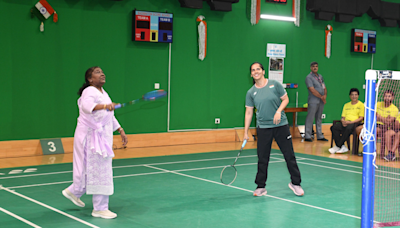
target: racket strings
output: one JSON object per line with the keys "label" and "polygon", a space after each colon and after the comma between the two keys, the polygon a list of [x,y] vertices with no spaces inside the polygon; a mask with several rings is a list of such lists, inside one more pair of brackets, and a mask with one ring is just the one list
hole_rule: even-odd
{"label": "racket strings", "polygon": [[235,167],[231,165],[227,166],[225,166],[221,173],[221,177],[220,178],[222,183],[228,185],[232,184],[235,180],[237,176],[237,171]]}

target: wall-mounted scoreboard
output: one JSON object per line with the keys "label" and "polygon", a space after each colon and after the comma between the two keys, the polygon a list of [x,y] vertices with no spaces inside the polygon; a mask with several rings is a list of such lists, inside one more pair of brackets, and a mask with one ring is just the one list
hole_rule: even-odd
{"label": "wall-mounted scoreboard", "polygon": [[351,50],[352,52],[371,53],[376,53],[376,31],[357,29],[352,29],[351,38]]}
{"label": "wall-mounted scoreboard", "polygon": [[164,13],[143,11],[133,10],[133,31],[132,40],[134,41],[157,42],[172,43],[173,19],[173,14],[168,13]]}
{"label": "wall-mounted scoreboard", "polygon": [[266,2],[282,3],[285,4],[287,3],[287,0],[266,0]]}

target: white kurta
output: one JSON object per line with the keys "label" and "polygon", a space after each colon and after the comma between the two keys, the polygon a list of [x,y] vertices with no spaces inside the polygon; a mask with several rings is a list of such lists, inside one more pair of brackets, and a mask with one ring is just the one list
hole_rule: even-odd
{"label": "white kurta", "polygon": [[83,91],[82,95],[78,100],[79,113],[78,122],[75,132],[74,138],[73,163],[73,176],[74,186],[79,187],[79,191],[86,189],[86,194],[112,195],[114,191],[113,186],[112,157],[115,155],[112,150],[113,140],[113,132],[121,126],[116,119],[113,111],[102,110],[92,111],[97,104],[109,104],[112,102],[106,91],[101,92],[93,86],[89,86]]}

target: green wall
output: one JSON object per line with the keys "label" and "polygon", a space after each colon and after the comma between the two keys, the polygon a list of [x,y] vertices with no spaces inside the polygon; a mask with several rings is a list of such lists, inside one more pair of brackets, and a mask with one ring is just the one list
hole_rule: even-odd
{"label": "green wall", "polygon": [[[262,20],[252,27],[246,13],[248,1],[244,0],[232,5],[232,12],[213,12],[204,1],[203,9],[197,10],[180,7],[178,0],[125,0],[117,2],[106,0],[47,0],[59,14],[59,21],[55,24],[50,17],[45,23],[45,33],[39,31],[39,20],[30,16],[30,9],[38,0],[0,0],[0,29],[0,67],[2,71],[0,87],[1,97],[0,128],[0,140],[9,140],[66,137],[73,137],[78,111],[76,103],[78,98],[77,91],[84,81],[84,73],[88,67],[100,65],[108,78],[104,87],[115,102],[123,102],[136,98],[153,89],[155,82],[161,83],[161,89],[168,89],[168,44],[131,42],[132,9],[174,13],[174,29],[172,49],[170,130],[199,129],[215,129],[214,118],[221,118],[220,128],[243,127],[245,94],[252,84],[249,72],[249,65],[255,61],[262,62],[267,68],[266,43],[279,43],[287,45],[284,76],[284,82],[300,84],[298,89],[287,89],[291,104],[294,105],[297,91],[301,105],[307,101],[307,91],[304,80],[309,71],[309,62],[318,61],[328,89],[327,104],[324,111],[327,117],[323,122],[328,123],[339,118],[343,104],[348,101],[348,90],[355,86],[361,90],[360,100],[364,101],[364,72],[371,67],[371,55],[349,52],[351,28],[377,30],[377,52],[374,56],[374,69],[399,70],[399,28],[382,28],[377,20],[373,20],[367,15],[354,19],[353,23],[339,23],[314,20],[314,14],[305,10],[305,1],[302,1],[301,26],[296,28],[293,23]],[[167,132],[167,98],[154,102],[135,105],[116,111],[116,116],[128,134]],[[203,62],[198,59],[196,17],[203,14],[208,24],[207,56]],[[285,5],[262,2],[261,13],[290,16],[292,1]],[[324,29],[327,24],[333,25],[332,54],[330,59],[324,58]],[[304,124],[306,113],[301,113],[298,118],[299,124]]]}

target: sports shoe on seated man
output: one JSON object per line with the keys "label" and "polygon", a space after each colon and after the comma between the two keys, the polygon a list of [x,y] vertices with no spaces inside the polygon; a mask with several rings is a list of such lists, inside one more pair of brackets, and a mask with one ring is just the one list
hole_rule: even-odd
{"label": "sports shoe on seated man", "polygon": [[267,194],[267,192],[265,188],[257,188],[253,193],[254,196],[262,196]]}
{"label": "sports shoe on seated man", "polygon": [[293,191],[295,195],[299,196],[303,196],[304,195],[304,191],[300,185],[295,185],[290,182],[288,186],[289,186],[289,188]]}
{"label": "sports shoe on seated man", "polygon": [[341,149],[335,152],[337,153],[344,153],[349,151],[349,149],[343,144],[341,148],[339,148]]}
{"label": "sports shoe on seated man", "polygon": [[341,148],[335,145],[335,146],[327,150],[331,153],[332,154],[333,154],[340,150]]}
{"label": "sports shoe on seated man", "polygon": [[117,217],[117,214],[110,211],[111,210],[107,210],[99,211],[93,210],[92,215],[94,217],[98,217],[106,219],[112,219]]}
{"label": "sports shoe on seated man", "polygon": [[66,198],[70,200],[76,205],[80,207],[85,207],[85,204],[79,199],[81,198],[78,198],[74,195],[67,189],[66,189],[62,191],[62,193]]}
{"label": "sports shoe on seated man", "polygon": [[329,141],[329,140],[325,138],[320,138],[322,139],[316,139],[319,141]]}

